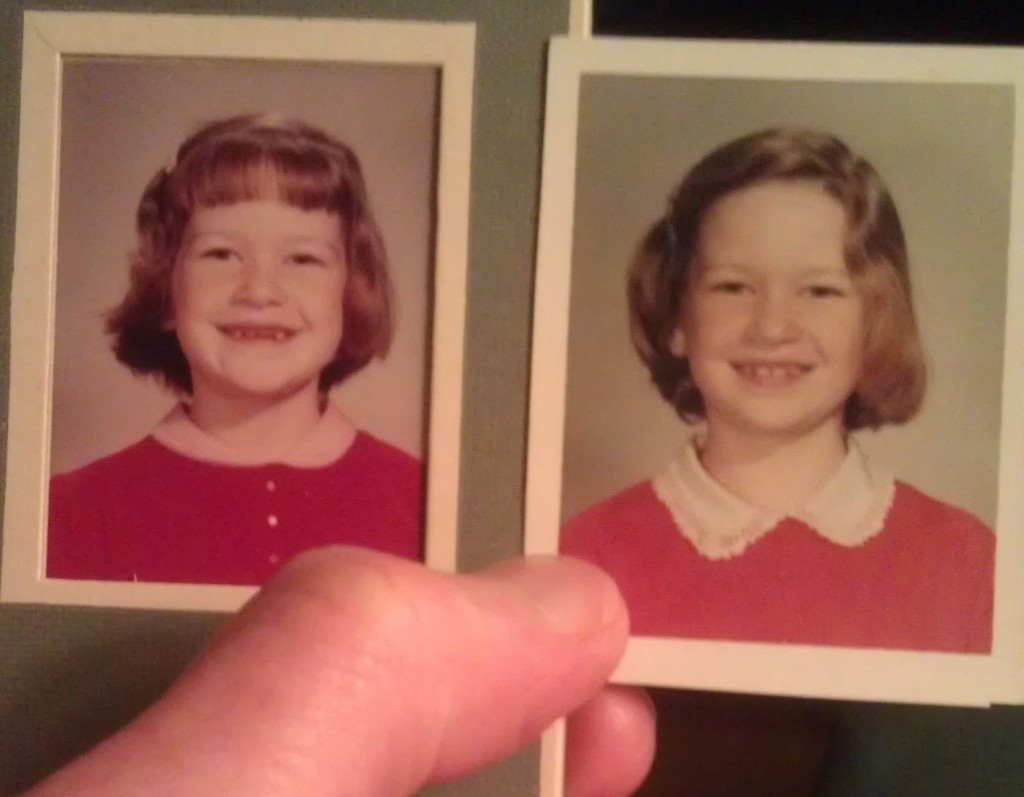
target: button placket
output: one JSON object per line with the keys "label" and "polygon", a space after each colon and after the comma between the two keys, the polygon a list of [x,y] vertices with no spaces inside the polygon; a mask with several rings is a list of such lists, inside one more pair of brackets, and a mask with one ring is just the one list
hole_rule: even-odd
{"label": "button placket", "polygon": [[[280,516],[276,510],[278,487],[278,483],[276,479],[272,477],[268,477],[264,484],[265,491],[268,498],[266,505],[268,510],[266,516],[265,521],[268,527],[272,529],[277,529],[280,524]],[[272,551],[268,557],[268,562],[272,565],[277,565],[280,560],[280,556],[276,551]]]}
{"label": "button placket", "polygon": [[[266,523],[272,528],[276,528],[279,524],[279,517],[274,511],[267,514]],[[267,493],[272,494],[277,493],[277,482],[272,478],[268,478],[265,484],[265,486]]]}

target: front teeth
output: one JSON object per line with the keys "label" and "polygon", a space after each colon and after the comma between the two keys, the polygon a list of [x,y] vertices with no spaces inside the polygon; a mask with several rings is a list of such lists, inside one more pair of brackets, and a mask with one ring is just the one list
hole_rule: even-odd
{"label": "front teeth", "polygon": [[785,384],[794,380],[806,370],[797,364],[751,364],[739,366],[739,371],[747,379],[756,383],[770,385]]}
{"label": "front teeth", "polygon": [[758,378],[765,379],[774,379],[795,376],[796,369],[790,366],[762,366],[755,366],[755,373]]}
{"label": "front teeth", "polygon": [[226,330],[227,336],[233,339],[242,341],[261,340],[268,340],[276,342],[281,342],[286,340],[289,336],[289,332],[283,329],[257,329],[232,327]]}

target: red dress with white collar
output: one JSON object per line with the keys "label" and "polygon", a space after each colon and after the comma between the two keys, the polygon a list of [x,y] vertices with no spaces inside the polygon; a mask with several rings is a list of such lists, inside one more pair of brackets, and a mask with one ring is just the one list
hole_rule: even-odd
{"label": "red dress with white collar", "polygon": [[[566,524],[561,537],[561,551],[598,564],[614,577],[629,606],[633,635],[932,651],[985,653],[991,649],[994,551],[994,537],[988,527],[967,512],[927,496],[911,486],[882,477],[858,454],[852,453],[842,471],[799,517],[770,517],[705,482],[711,477],[692,471],[697,458],[691,453],[667,476],[638,484],[582,512]],[[828,506],[841,495],[839,519],[830,525]],[[693,530],[703,520],[709,534]],[[678,503],[692,496],[696,507]],[[723,533],[709,524],[717,522],[726,527]],[[859,515],[861,523],[846,522]]]}
{"label": "red dress with white collar", "polygon": [[47,550],[47,577],[54,578],[183,583],[260,585],[296,553],[317,546],[342,543],[367,547],[418,560],[423,555],[421,465],[414,457],[360,431],[346,451],[332,463],[306,467],[278,463],[242,466],[203,461],[172,450],[151,436],[121,451],[72,472],[53,477],[50,484]]}

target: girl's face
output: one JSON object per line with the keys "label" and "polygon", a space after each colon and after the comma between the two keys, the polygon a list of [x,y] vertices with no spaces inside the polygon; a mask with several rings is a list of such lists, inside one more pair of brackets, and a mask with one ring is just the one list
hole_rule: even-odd
{"label": "girl's face", "polygon": [[861,376],[864,337],[863,302],[848,272],[843,252],[847,226],[844,208],[815,182],[795,180],[773,180],[731,192],[712,205],[702,220],[679,346],[688,358],[694,379],[703,398],[710,434],[721,428],[746,435],[794,438],[828,427],[843,435],[843,408]]}
{"label": "girl's face", "polygon": [[173,319],[169,326],[175,330],[191,371],[194,396],[215,395],[230,399],[281,399],[305,391],[316,399],[320,372],[333,358],[342,337],[342,295],[346,274],[346,257],[339,216],[324,210],[303,210],[275,200],[256,200],[196,209],[190,218],[172,276]]}

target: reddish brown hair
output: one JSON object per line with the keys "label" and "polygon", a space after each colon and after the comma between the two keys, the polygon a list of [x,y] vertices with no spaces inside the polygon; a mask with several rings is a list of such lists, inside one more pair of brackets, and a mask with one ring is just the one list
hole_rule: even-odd
{"label": "reddish brown hair", "polygon": [[346,144],[303,122],[271,115],[244,115],[211,122],[181,144],[173,167],[160,169],[145,188],[136,213],[137,246],[130,263],[130,286],[123,300],[108,313],[107,326],[117,358],[137,374],[153,374],[174,390],[191,394],[192,382],[188,363],[168,322],[172,319],[171,278],[186,227],[195,209],[271,197],[304,210],[322,209],[338,214],[346,258],[346,280],[340,300],[343,310],[343,335],[334,357],[319,375],[321,391],[361,370],[374,356],[383,356],[391,344],[393,325],[393,299],[384,242],[370,209],[364,178],[357,156]]}
{"label": "reddish brown hair", "polygon": [[686,422],[704,417],[704,401],[693,379],[687,359],[673,354],[672,342],[682,325],[703,216],[718,199],[731,192],[770,180],[815,180],[846,209],[847,233],[844,252],[847,266],[864,303],[866,326],[861,380],[845,407],[845,426],[850,430],[907,421],[920,409],[925,389],[925,365],[912,303],[905,237],[892,196],[873,166],[832,135],[806,130],[771,129],[746,136],[712,151],[686,174],[672,196],[666,215],[655,221],[639,243],[630,266],[627,287],[633,344],[660,392]]}

